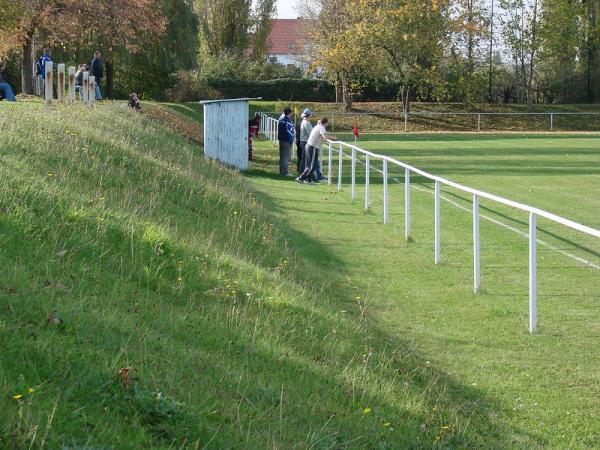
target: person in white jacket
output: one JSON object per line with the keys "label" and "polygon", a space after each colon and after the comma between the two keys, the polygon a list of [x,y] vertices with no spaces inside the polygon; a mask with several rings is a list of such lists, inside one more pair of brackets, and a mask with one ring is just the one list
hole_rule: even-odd
{"label": "person in white jacket", "polygon": [[328,118],[322,118],[312,130],[307,141],[305,156],[305,166],[304,170],[297,179],[297,181],[309,184],[320,181],[316,176],[316,172],[318,160],[318,156],[325,139],[330,139],[335,140],[335,136],[330,136],[326,134],[326,129],[328,122]]}

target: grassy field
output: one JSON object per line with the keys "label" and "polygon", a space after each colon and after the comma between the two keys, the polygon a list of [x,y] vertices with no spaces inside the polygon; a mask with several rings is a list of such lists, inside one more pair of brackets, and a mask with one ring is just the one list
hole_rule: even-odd
{"label": "grassy field", "polygon": [[[365,214],[362,186],[364,169],[359,165],[357,200],[348,209],[350,164],[346,161],[343,193],[329,186],[303,186],[277,179],[265,181],[264,176],[274,170],[275,153],[268,144],[252,175],[255,186],[273,201],[292,228],[300,227],[333,253],[337,277],[319,267],[320,276],[349,287],[366,296],[367,322],[375,324],[389,336],[408,342],[437,373],[429,382],[451,396],[456,408],[450,429],[459,433],[461,429],[474,427],[481,441],[453,442],[447,446],[506,448],[510,447],[591,448],[600,445],[596,427],[600,371],[592,355],[600,334],[600,281],[597,270],[572,258],[577,257],[600,266],[600,244],[595,240],[542,220],[538,221],[538,287],[539,327],[537,335],[527,336],[527,239],[514,231],[527,232],[527,215],[484,201],[480,204],[484,215],[513,229],[482,219],[482,294],[472,294],[472,259],[471,216],[470,198],[444,187],[442,207],[442,264],[436,268],[433,263],[433,206],[432,185],[413,176],[412,211],[413,242],[403,242],[403,173],[391,169],[390,176],[398,181],[390,185],[390,225],[382,225],[381,177],[372,172],[371,206]],[[452,135],[365,135],[359,145],[377,152],[388,154],[432,172],[460,182],[555,212],[599,229],[600,221],[597,216],[600,187],[598,135]],[[319,253],[308,244],[307,253]]]}
{"label": "grassy field", "polygon": [[[257,143],[257,160],[245,177],[202,159],[198,146],[173,131],[172,123],[199,116],[193,107],[173,105],[178,117],[130,112],[123,104],[106,102],[93,109],[57,107],[47,112],[39,102],[0,106],[0,313],[0,448],[246,448],[250,449],[555,448],[597,448],[600,444],[598,428],[600,366],[595,355],[600,332],[597,271],[540,245],[539,333],[527,334],[527,241],[510,230],[482,220],[483,295],[471,294],[470,215],[448,203],[443,202],[443,264],[433,266],[432,199],[428,184],[416,178],[413,196],[413,242],[402,240],[402,187],[391,185],[391,224],[382,226],[380,178],[373,174],[372,208],[364,213],[361,196],[353,203],[346,184],[341,194],[326,185],[306,186],[275,176],[276,150],[266,141]],[[594,136],[512,136],[508,139],[490,135],[376,136],[360,145],[391,154],[451,178],[548,209],[597,227],[598,178]],[[598,244],[540,222],[540,239],[598,264]],[[483,202],[485,214],[524,230],[526,218]],[[456,204],[469,206],[469,200],[444,191]]]}

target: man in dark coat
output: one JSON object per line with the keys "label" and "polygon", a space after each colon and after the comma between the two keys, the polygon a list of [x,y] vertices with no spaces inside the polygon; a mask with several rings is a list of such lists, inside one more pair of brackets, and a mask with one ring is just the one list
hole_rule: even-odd
{"label": "man in dark coat", "polygon": [[102,100],[101,91],[101,83],[103,76],[103,64],[101,58],[101,52],[97,50],[94,54],[94,57],[91,63],[91,73],[95,78],[96,86],[96,90],[95,94],[96,96],[96,100]]}

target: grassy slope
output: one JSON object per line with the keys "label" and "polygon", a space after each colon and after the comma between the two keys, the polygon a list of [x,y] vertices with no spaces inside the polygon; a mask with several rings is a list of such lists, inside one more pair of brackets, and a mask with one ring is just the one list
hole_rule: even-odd
{"label": "grassy slope", "polygon": [[[589,357],[596,345],[598,309],[590,298],[552,296],[558,310],[541,311],[540,335],[532,338],[525,334],[525,262],[525,243],[482,223],[482,234],[493,237],[496,263],[484,273],[485,297],[469,294],[469,235],[449,224],[469,225],[468,217],[444,210],[444,264],[433,272],[430,234],[431,200],[429,195],[414,195],[415,241],[408,246],[400,240],[399,203],[393,204],[394,226],[381,227],[379,187],[374,187],[372,213],[365,214],[348,197],[321,186],[306,187],[271,176],[275,157],[269,143],[260,143],[261,155],[251,174],[252,191],[242,177],[200,159],[197,149],[160,125],[107,102],[94,111],[61,109],[50,113],[44,124],[38,122],[44,108],[37,104],[19,104],[0,111],[0,130],[7,139],[0,148],[2,186],[0,190],[0,346],[0,386],[3,414],[0,418],[0,447],[70,445],[123,448],[176,448],[197,442],[210,448],[470,448],[596,446],[598,438],[592,412],[597,409],[598,370]],[[589,273],[541,251],[546,263],[584,281]],[[129,364],[136,368],[130,389],[122,388],[116,373]],[[559,277],[541,295],[563,293],[563,280]],[[46,323],[53,309],[65,322],[57,327]]]}
{"label": "grassy slope", "polygon": [[[93,110],[76,107],[46,110],[38,103],[16,103],[0,110],[1,149],[0,228],[0,393],[0,448],[178,448],[182,446],[216,448],[393,448],[441,444],[490,446],[511,438],[488,420],[492,406],[477,393],[426,363],[411,342],[386,333],[368,320],[354,296],[365,293],[346,283],[333,284],[345,264],[301,227],[278,217],[279,207],[265,197],[258,202],[241,176],[202,160],[197,149],[163,126],[127,110],[122,104],[103,103]],[[134,367],[128,389],[124,387],[117,373],[124,367]],[[307,282],[308,268],[321,268],[326,276]],[[286,237],[303,243],[302,252],[296,255]],[[64,321],[58,326],[48,320],[57,317]],[[473,415],[483,418],[469,426]]]}

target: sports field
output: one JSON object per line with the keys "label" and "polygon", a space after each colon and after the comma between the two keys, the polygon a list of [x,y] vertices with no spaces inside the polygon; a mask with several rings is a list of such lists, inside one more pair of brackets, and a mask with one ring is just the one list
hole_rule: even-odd
{"label": "sports field", "polygon": [[[470,196],[442,187],[442,265],[433,264],[433,199],[431,182],[412,176],[412,242],[404,242],[403,170],[390,168],[390,220],[383,226],[381,176],[371,171],[370,211],[364,212],[364,166],[357,165],[357,200],[350,200],[350,159],[345,159],[343,192],[337,193],[337,158],[333,162],[335,184],[307,186],[266,174],[276,171],[277,150],[268,142],[259,143],[258,157],[250,174],[252,183],[291,228],[303,231],[287,236],[301,255],[310,255],[320,263],[306,269],[315,271],[315,283],[322,283],[327,301],[327,286],[352,292],[366,318],[393,341],[402,341],[423,359],[422,365],[436,371],[422,387],[424,397],[435,383],[442,384],[442,403],[450,401],[455,407],[448,424],[441,424],[440,433],[467,428],[479,437],[469,441],[475,446],[503,448],[515,446],[592,447],[600,445],[597,416],[600,405],[600,366],[595,355],[600,336],[600,243],[594,239],[539,218],[538,222],[538,334],[527,334],[528,284],[527,237],[527,214],[481,200],[481,271],[483,294],[472,293],[472,225]],[[600,160],[598,135],[502,134],[375,134],[362,136],[358,143],[361,148],[388,155],[440,176],[549,211],[600,229]],[[400,409],[412,407],[384,389],[384,399]],[[352,135],[338,135],[339,140],[353,141]],[[434,410],[421,413],[436,416]]]}

